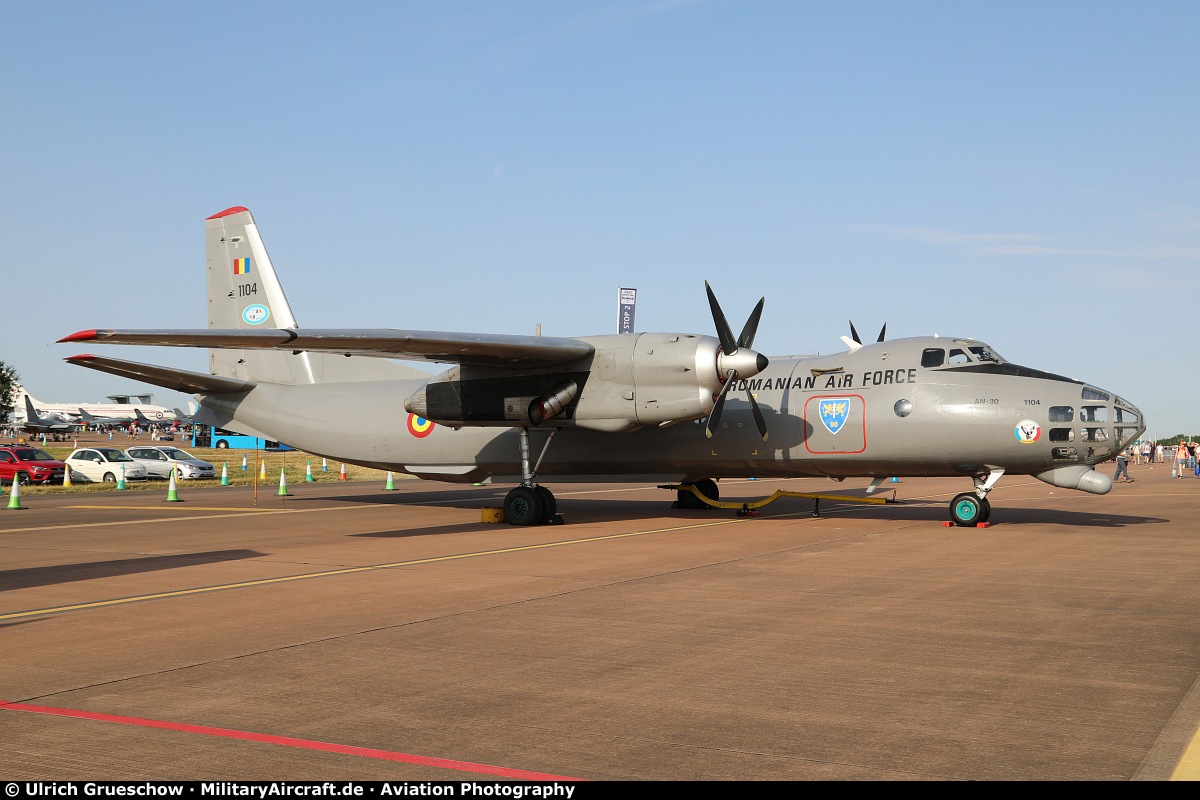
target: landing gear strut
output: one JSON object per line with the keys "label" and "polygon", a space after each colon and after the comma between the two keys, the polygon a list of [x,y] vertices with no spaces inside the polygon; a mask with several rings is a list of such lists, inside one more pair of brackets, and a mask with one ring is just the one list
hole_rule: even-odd
{"label": "landing gear strut", "polygon": [[526,427],[519,428],[522,478],[521,485],[514,488],[506,495],[503,506],[505,519],[509,524],[526,526],[557,522],[561,522],[561,518],[557,514],[556,500],[550,490],[536,483],[536,473],[553,437],[553,430],[544,446],[536,464],[531,465],[529,432]]}
{"label": "landing gear strut", "polygon": [[986,476],[978,476],[974,478],[975,489],[971,492],[965,492],[955,496],[950,504],[950,516],[955,525],[963,527],[972,527],[987,521],[991,512],[991,507],[987,495],[1005,471],[1000,468],[992,468]]}

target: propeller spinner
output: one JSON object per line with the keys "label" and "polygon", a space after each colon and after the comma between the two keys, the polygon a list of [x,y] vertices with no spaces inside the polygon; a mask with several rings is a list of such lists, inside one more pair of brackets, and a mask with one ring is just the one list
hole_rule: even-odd
{"label": "propeller spinner", "polygon": [[[752,377],[767,368],[769,362],[765,356],[751,349],[766,298],[760,299],[744,326],[740,336],[735,340],[729,325],[710,286],[706,280],[705,285],[714,322],[721,345],[717,360],[717,371],[724,375],[722,388],[709,415],[705,430],[707,438],[713,437],[713,429],[718,426],[727,394],[736,381]],[[768,435],[764,417],[751,391],[747,388],[746,393],[757,428],[762,438],[766,440]]]}

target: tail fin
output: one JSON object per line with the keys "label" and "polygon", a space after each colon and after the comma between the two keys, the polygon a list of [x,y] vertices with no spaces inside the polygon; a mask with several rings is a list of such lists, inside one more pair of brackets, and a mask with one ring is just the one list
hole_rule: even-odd
{"label": "tail fin", "polygon": [[[245,207],[234,206],[206,219],[208,322],[209,329],[253,329],[262,328],[295,329],[298,325],[251,214]],[[383,359],[347,358],[339,354],[256,350],[215,350],[210,350],[210,370],[212,374],[265,383],[302,384],[375,380],[423,375],[420,371]]]}
{"label": "tail fin", "polygon": [[35,408],[32,399],[28,393],[24,393],[24,398],[26,410],[26,423],[42,423],[44,422]]}

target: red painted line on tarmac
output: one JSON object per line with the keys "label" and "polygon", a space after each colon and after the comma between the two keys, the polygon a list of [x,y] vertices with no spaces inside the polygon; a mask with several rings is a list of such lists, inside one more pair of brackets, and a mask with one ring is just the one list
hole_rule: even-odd
{"label": "red painted line on tarmac", "polygon": [[0,700],[0,709],[138,726],[221,737],[385,760],[529,781],[583,781],[583,779],[475,763],[316,741],[190,724],[115,715],[77,710],[8,702]]}

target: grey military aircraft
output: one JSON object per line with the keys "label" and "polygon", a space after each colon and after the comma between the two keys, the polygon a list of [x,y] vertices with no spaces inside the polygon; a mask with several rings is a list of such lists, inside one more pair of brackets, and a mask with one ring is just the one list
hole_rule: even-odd
{"label": "grey military aircraft", "polygon": [[[473,483],[489,478],[518,484],[504,498],[505,517],[511,524],[532,525],[557,519],[557,502],[542,480],[668,481],[716,501],[718,478],[815,476],[871,478],[869,492],[891,477],[960,476],[974,485],[950,501],[950,518],[961,527],[981,523],[991,515],[988,494],[1003,475],[1031,475],[1053,486],[1104,494],[1112,481],[1095,470],[1145,430],[1145,418],[1132,403],[1092,384],[1008,362],[986,343],[974,339],[930,336],[861,344],[855,330],[849,351],[831,355],[768,358],[752,349],[764,302],[760,301],[736,338],[711,288],[705,286],[717,336],[678,332],[599,335],[571,338],[380,329],[303,329],[298,326],[249,210],[235,206],[206,219],[208,328],[180,330],[89,329],[59,341],[210,348],[208,374],[87,354],[68,357],[70,363],[197,395],[195,421],[281,441],[317,455],[434,480]],[[454,365],[433,377],[396,359]],[[349,425],[344,410],[351,405],[368,424]]]}
{"label": "grey military aircraft", "polygon": [[64,434],[77,431],[81,425],[75,423],[43,417],[39,414],[28,394],[24,394],[26,410],[25,422],[19,423],[23,431],[34,433],[41,433]]}

